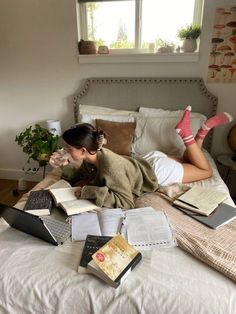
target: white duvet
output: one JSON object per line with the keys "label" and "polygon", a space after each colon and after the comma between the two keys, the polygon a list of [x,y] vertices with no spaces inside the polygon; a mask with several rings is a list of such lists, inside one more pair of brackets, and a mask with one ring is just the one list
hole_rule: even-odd
{"label": "white duvet", "polygon": [[[68,240],[64,245],[56,247],[19,231],[13,229],[2,223],[0,229],[0,314],[39,313],[54,314],[77,313],[82,314],[87,313],[132,314],[137,313],[150,314],[154,313],[169,314],[195,313],[224,314],[236,313],[236,290],[235,283],[212,268],[195,259],[190,255],[177,247],[166,249],[156,249],[152,251],[144,251],[142,260],[120,287],[116,289],[110,287],[92,275],[76,273],[84,242],[72,242]],[[214,187],[227,192],[227,188],[220,177],[214,164],[214,175],[212,179],[199,182],[197,184]],[[233,204],[230,196],[226,202]]]}

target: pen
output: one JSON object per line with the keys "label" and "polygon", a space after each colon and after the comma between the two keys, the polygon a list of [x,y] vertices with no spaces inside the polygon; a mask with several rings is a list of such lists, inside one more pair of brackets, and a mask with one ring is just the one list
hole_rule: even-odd
{"label": "pen", "polygon": [[125,225],[126,216],[123,216],[122,221],[119,227],[119,232],[117,233],[121,234]]}
{"label": "pen", "polygon": [[187,202],[180,199],[177,200],[189,206],[194,208],[199,209],[198,207]]}

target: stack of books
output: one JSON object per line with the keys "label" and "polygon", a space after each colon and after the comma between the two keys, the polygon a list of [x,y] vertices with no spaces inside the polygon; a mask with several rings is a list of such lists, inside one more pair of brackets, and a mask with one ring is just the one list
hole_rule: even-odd
{"label": "stack of books", "polygon": [[86,239],[79,267],[77,272],[84,272],[80,269],[87,269],[89,273],[93,274],[107,283],[112,287],[117,288],[127,277],[130,272],[135,268],[137,264],[141,261],[142,257],[141,253],[139,252],[124,239],[121,235],[117,235],[111,238],[111,237],[88,235]]}

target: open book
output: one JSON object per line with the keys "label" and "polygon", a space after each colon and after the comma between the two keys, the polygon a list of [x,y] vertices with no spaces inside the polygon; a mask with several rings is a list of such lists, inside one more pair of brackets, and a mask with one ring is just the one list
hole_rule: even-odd
{"label": "open book", "polygon": [[226,192],[222,192],[215,190],[198,186],[195,186],[191,188],[186,192],[177,198],[173,203],[174,207],[175,205],[177,206],[200,214],[205,216],[209,216],[217,207],[220,203],[221,203],[226,199],[228,195]]}
{"label": "open book", "polygon": [[77,215],[72,216],[72,241],[78,241],[85,240],[88,234],[92,235],[103,236],[113,236],[118,233],[119,233],[121,228],[124,214],[120,208],[115,208],[111,209],[103,209],[98,212],[88,212]]}
{"label": "open book", "polygon": [[59,181],[47,188],[51,194],[55,202],[56,206],[60,207],[65,211],[67,215],[73,215],[87,211],[94,210],[94,209],[98,209],[101,207],[96,206],[94,203],[89,200],[83,199],[78,199],[75,195],[75,191],[79,188],[77,187],[71,187],[69,183],[67,181],[63,180],[59,180]]}

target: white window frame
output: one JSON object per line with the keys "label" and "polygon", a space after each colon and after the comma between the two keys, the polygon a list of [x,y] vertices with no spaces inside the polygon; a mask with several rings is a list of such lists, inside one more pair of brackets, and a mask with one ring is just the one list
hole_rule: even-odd
{"label": "white window frame", "polygon": [[[148,53],[148,50],[139,48],[141,43],[141,22],[142,4],[142,0],[133,0],[136,2],[135,7],[135,48],[127,49],[112,49],[112,55],[107,56],[103,55],[80,55],[80,63],[116,63],[121,62],[125,63],[146,62],[154,62],[158,61],[163,62],[194,62],[198,61],[199,52],[189,53],[166,53],[155,55]],[[78,41],[81,37],[86,40],[88,38],[87,29],[87,24],[86,3],[81,3],[77,2],[77,9],[78,31]],[[193,18],[193,23],[200,25],[202,24],[202,13],[204,5],[204,0],[195,0]],[[121,59],[116,55],[124,55]],[[177,54],[178,56],[176,60]]]}

